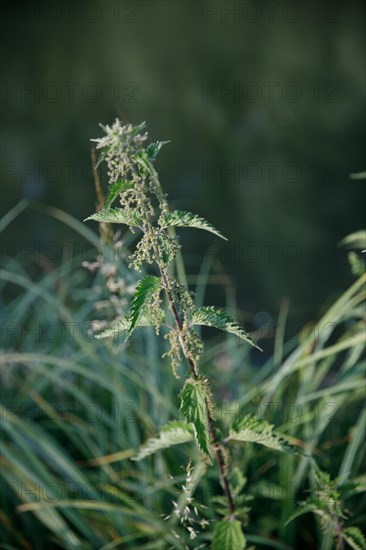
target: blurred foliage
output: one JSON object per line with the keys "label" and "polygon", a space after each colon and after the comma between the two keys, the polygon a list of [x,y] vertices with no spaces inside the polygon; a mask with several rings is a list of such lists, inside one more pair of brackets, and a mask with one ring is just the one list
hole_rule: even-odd
{"label": "blurred foliage", "polygon": [[[152,328],[142,328],[125,344],[122,339],[98,340],[92,336],[103,322],[127,311],[135,282],[125,264],[112,256],[110,248],[103,248],[94,261],[82,264],[82,255],[34,279],[18,258],[8,260],[1,272],[2,310],[2,390],[0,416],[1,441],[0,542],[1,549],[93,549],[132,548],[158,550],[207,547],[216,517],[212,496],[220,492],[215,469],[206,466],[190,443],[164,450],[141,461],[131,461],[140,445],[169,421],[179,419],[178,402],[179,381],[173,376],[169,362],[161,359],[165,339],[157,339]],[[256,358],[260,351],[239,344],[234,336],[208,335],[208,349],[202,361],[202,370],[214,380],[213,388],[218,404],[216,415],[225,432],[234,420],[243,421],[248,413],[274,424],[279,433],[286,433],[290,442],[305,449],[304,455],[277,453],[252,443],[234,443],[233,458],[236,465],[231,483],[244,491],[242,512],[247,521],[245,535],[249,545],[259,548],[332,550],[333,544],[328,529],[324,533],[309,514],[286,525],[315,484],[309,453],[329,476],[329,505],[338,486],[352,488],[341,498],[347,501],[325,518],[337,526],[339,516],[346,541],[360,539],[359,530],[365,522],[365,474],[364,470],[365,392],[365,272],[354,279],[350,287],[311,325],[306,326],[291,341],[285,341],[287,318],[286,307],[282,308],[271,346],[271,356],[258,368]],[[100,241],[94,232],[64,212],[22,202],[2,220],[7,231],[24,217],[25,208],[38,209],[37,217],[52,216],[94,246]],[[196,280],[198,305],[210,281],[210,271],[204,269]],[[196,540],[190,540],[188,518],[193,516],[200,532]],[[264,333],[256,335],[261,345],[269,336]],[[310,510],[318,513],[319,503],[312,500]],[[267,433],[268,443],[278,442]],[[330,479],[340,480],[335,489]],[[129,241],[124,239],[123,248],[129,248]]]}
{"label": "blurred foliage", "polygon": [[[164,186],[180,208],[195,211],[219,224],[230,243],[219,245],[203,236],[185,235],[185,246],[199,262],[204,252],[215,253],[238,283],[240,303],[250,310],[276,315],[283,296],[288,297],[296,317],[316,312],[326,296],[335,295],[349,282],[347,264],[335,245],[347,232],[361,228],[366,189],[356,181],[350,182],[347,174],[364,169],[363,156],[365,148],[365,59],[364,42],[365,4],[361,1],[276,2],[272,3],[252,2],[156,1],[108,1],[89,3],[77,0],[66,1],[2,2],[3,87],[2,92],[2,157],[3,213],[25,196],[62,208],[80,220],[93,210],[94,198],[90,165],[89,136],[94,135],[99,121],[112,121],[116,115],[125,116],[133,123],[148,120],[152,140],[159,136],[170,141],[158,163]],[[28,244],[67,240],[64,230],[30,215],[26,219]],[[12,239],[17,243],[24,239],[23,227],[13,228]],[[241,96],[227,94],[236,86]],[[198,264],[191,266],[191,273],[197,273]],[[236,164],[236,176],[229,174]]]}
{"label": "blurred foliage", "polygon": [[[183,237],[190,282],[197,290],[197,306],[220,300],[235,312],[237,287],[240,319],[255,330],[265,351],[260,358],[232,340],[222,340],[207,330],[210,344],[203,367],[215,375],[215,393],[222,404],[223,423],[238,411],[255,412],[291,435],[295,443],[305,441],[331,478],[364,480],[362,440],[365,418],[361,408],[364,398],[364,265],[355,242],[349,242],[351,270],[339,241],[364,226],[365,185],[350,175],[364,170],[365,129],[365,5],[360,0],[297,2],[300,18],[286,12],[289,2],[276,2],[272,19],[260,1],[249,2],[259,10],[256,18],[223,16],[223,2],[181,1],[95,2],[102,15],[85,12],[86,1],[4,1],[1,6],[2,84],[1,166],[3,241],[2,305],[4,320],[3,391],[0,535],[3,549],[26,548],[158,548],[158,543],[180,548],[168,524],[190,545],[186,531],[159,516],[171,513],[186,478],[185,470],[191,449],[184,445],[133,464],[129,459],[141,443],[158,432],[158,427],[179,416],[173,404],[178,382],[172,377],[153,334],[147,330],[127,348],[94,340],[86,328],[96,316],[96,302],[112,314],[127,301],[135,281],[128,277],[124,264],[106,256],[104,270],[90,274],[79,266],[85,259],[93,264],[98,236],[78,222],[92,212],[96,201],[91,167],[89,135],[96,135],[97,124],[121,116],[135,123],[148,120],[151,138],[171,140],[158,161],[164,187],[174,199],[175,208],[195,211],[220,227],[230,243],[217,246],[213,239],[186,232]],[[310,514],[285,526],[300,501],[306,501],[313,483],[307,458],[272,456],[248,446],[236,456],[241,473],[247,477],[246,493],[255,497],[247,530],[247,543],[268,548],[331,548],[331,543]],[[365,500],[361,493],[346,503],[353,515],[348,529],[365,523]],[[210,488],[214,477],[195,466],[193,480]],[[210,494],[199,488],[195,496],[210,507]],[[239,85],[241,97],[221,95]],[[269,100],[267,83],[273,83],[274,101]],[[263,96],[256,101],[249,94],[260,88]],[[209,17],[205,11],[210,3],[216,11]],[[300,88],[299,101],[288,100]],[[245,1],[226,4],[243,6]]]}

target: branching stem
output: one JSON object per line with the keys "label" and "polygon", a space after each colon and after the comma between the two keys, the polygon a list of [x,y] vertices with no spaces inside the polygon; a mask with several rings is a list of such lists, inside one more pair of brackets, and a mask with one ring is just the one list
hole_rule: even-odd
{"label": "branching stem", "polygon": [[[215,453],[220,472],[220,475],[224,492],[228,502],[228,507],[231,517],[235,517],[235,505],[229,484],[228,478],[226,473],[225,460],[217,435],[214,422],[206,396],[205,401],[208,424],[208,428],[212,443],[215,448]],[[200,376],[197,364],[189,357],[184,345],[183,330],[182,324],[178,313],[174,298],[172,294],[164,267],[160,262],[156,261],[159,269],[162,280],[164,290],[166,294],[171,312],[180,338],[180,343],[182,351],[188,362],[193,378],[198,381]],[[150,216],[146,213],[146,218],[149,229],[152,231]],[[158,250],[155,250],[156,256],[158,258]]]}

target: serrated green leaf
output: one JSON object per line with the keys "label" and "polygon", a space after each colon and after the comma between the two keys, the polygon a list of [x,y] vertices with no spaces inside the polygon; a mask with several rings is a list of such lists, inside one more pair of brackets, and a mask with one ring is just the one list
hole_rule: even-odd
{"label": "serrated green leaf", "polygon": [[222,521],[217,522],[212,543],[212,550],[242,550],[246,548],[246,541],[244,535],[242,531],[240,522],[236,520],[231,521],[229,520],[222,520]]}
{"label": "serrated green leaf", "polygon": [[155,453],[160,450],[171,447],[171,446],[184,443],[193,440],[195,435],[195,431],[193,425],[182,421],[173,421],[162,427],[158,436],[147,440],[145,444],[141,446],[137,454],[131,459],[138,462],[147,456]]}
{"label": "serrated green leaf", "polygon": [[176,226],[183,227],[190,227],[202,229],[210,232],[216,235],[225,240],[228,240],[208,222],[203,218],[197,215],[187,211],[180,210],[176,210],[161,216],[160,221],[160,226],[164,228]]}
{"label": "serrated green leaf", "polygon": [[244,418],[234,423],[233,427],[230,430],[228,438],[225,439],[244,442],[253,442],[270,448],[276,450],[286,452],[301,452],[298,448],[292,445],[281,436],[273,433],[273,426],[271,425],[265,420],[254,417],[250,415],[246,415]]}
{"label": "serrated green leaf", "polygon": [[[100,339],[111,337],[115,337],[122,332],[128,331],[131,323],[130,319],[127,317],[114,320],[109,327],[102,332],[96,335],[95,338]],[[152,326],[156,326],[156,320],[145,314],[142,314],[136,323],[135,328]],[[162,320],[164,319],[164,312],[160,311]]]}
{"label": "serrated green leaf", "polygon": [[355,550],[366,550],[366,541],[362,533],[359,528],[355,527],[349,527],[344,530],[343,536],[344,540]]}
{"label": "serrated green leaf", "polygon": [[285,524],[286,526],[295,519],[305,514],[310,513],[314,513],[318,515],[322,515],[326,512],[321,507],[321,503],[314,498],[304,502],[298,503],[295,511],[290,515]]}
{"label": "serrated green leaf", "polygon": [[132,209],[112,208],[114,209],[104,209],[88,217],[83,221],[91,220],[108,223],[119,223],[137,227],[141,225],[142,221],[136,212]]}
{"label": "serrated green leaf", "polygon": [[253,346],[262,351],[260,347],[255,344],[249,334],[225,311],[213,306],[206,306],[199,309],[194,310],[192,314],[192,325],[200,325],[213,327],[225,331],[245,340]]}
{"label": "serrated green leaf", "polygon": [[158,276],[148,275],[139,281],[131,304],[128,317],[130,321],[130,325],[128,329],[128,336],[132,333],[142,315],[146,313],[146,309],[156,291],[161,288],[161,280]]}
{"label": "serrated green leaf", "polygon": [[123,318],[114,320],[108,328],[104,330],[100,333],[95,335],[96,340],[97,339],[101,339],[106,338],[115,337],[122,332],[123,332],[127,331],[130,325],[130,320],[126,317],[127,318]]}
{"label": "serrated green leaf", "polygon": [[[252,498],[245,495],[236,495],[232,493],[234,499],[235,507],[235,515],[238,519],[239,516],[239,512],[242,517],[245,517],[251,509],[247,506],[245,506],[249,500],[252,500]],[[210,500],[214,505],[215,512],[220,515],[226,517],[230,516],[230,511],[228,506],[228,502],[226,496],[217,496],[210,499]]]}
{"label": "serrated green leaf", "polygon": [[170,143],[170,141],[157,141],[157,142],[149,144],[146,150],[149,160],[155,160],[162,147],[166,144]]}
{"label": "serrated green leaf", "polygon": [[180,395],[181,399],[181,404],[180,409],[181,413],[188,422],[193,424],[195,428],[197,442],[201,450],[210,457],[208,425],[207,410],[204,390],[201,384],[195,380],[189,379],[186,383]]}
{"label": "serrated green leaf", "polygon": [[111,205],[114,201],[119,195],[120,193],[129,188],[133,187],[133,183],[128,181],[123,180],[119,180],[110,185],[107,196],[105,200],[105,206],[109,209]]}

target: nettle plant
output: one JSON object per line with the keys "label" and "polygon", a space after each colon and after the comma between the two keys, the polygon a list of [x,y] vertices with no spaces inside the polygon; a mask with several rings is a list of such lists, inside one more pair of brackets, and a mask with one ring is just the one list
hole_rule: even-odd
{"label": "nettle plant", "polygon": [[[223,239],[223,235],[202,217],[187,211],[169,209],[167,196],[162,190],[154,164],[159,151],[166,142],[158,142],[145,145],[148,136],[145,130],[145,123],[139,125],[123,124],[117,119],[112,126],[102,126],[106,136],[94,140],[100,153],[97,166],[104,160],[108,165],[109,190],[102,209],[88,218],[104,224],[108,223],[125,224],[132,233],[139,232],[140,238],[130,259],[129,267],[141,272],[147,265],[155,272],[145,276],[138,282],[129,311],[125,318],[115,320],[108,329],[99,334],[99,338],[114,336],[118,333],[125,332],[127,340],[136,329],[147,326],[154,326],[157,334],[162,330],[169,343],[169,350],[163,355],[169,357],[174,375],[179,378],[178,369],[186,364],[186,377],[179,396],[181,421],[174,420],[162,427],[159,434],[142,445],[133,460],[139,461],[160,450],[185,442],[195,441],[201,451],[203,464],[211,465],[216,459],[223,493],[212,499],[217,505],[217,513],[224,517],[215,523],[212,544],[213,550],[241,550],[247,546],[243,530],[247,514],[247,496],[243,494],[244,480],[239,471],[230,465],[230,443],[235,442],[254,442],[282,452],[297,452],[297,448],[292,446],[281,436],[273,432],[273,426],[263,420],[249,415],[236,419],[227,434],[222,436],[216,422],[214,402],[208,379],[200,372],[200,362],[204,348],[203,341],[195,330],[195,326],[208,326],[228,332],[258,348],[248,333],[224,310],[211,306],[195,308],[193,293],[173,275],[174,262],[180,254],[180,242],[175,232],[176,227],[196,228],[208,231]],[[210,523],[204,520],[199,523],[186,517],[191,540],[197,536],[196,527],[204,528]],[[189,484],[192,475],[189,466],[187,478]],[[120,207],[112,207],[118,198]]]}

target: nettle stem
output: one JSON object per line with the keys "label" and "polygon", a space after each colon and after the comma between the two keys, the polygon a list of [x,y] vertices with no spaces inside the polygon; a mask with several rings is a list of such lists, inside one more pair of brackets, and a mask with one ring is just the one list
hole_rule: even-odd
{"label": "nettle stem", "polygon": [[[155,261],[158,267],[161,277],[163,286],[179,337],[181,348],[190,368],[193,380],[200,381],[200,375],[197,363],[193,361],[187,352],[184,341],[183,326],[179,316],[177,307],[170,287],[165,265],[158,261],[160,254],[156,245],[154,245]],[[207,397],[205,395],[205,403],[208,426],[211,442],[215,449],[216,459],[219,467],[221,480],[225,495],[227,499],[230,515],[234,520],[235,514],[235,506],[228,479],[226,472],[225,460],[220,443],[217,436],[214,420],[211,413]],[[143,164],[151,178],[155,186],[159,191],[160,198],[164,199],[163,193],[159,179],[153,167]],[[145,220],[149,231],[152,237],[154,234],[154,230],[150,214],[149,213],[149,208],[145,209]]]}
{"label": "nettle stem", "polygon": [[[208,422],[208,427],[213,446],[215,447],[215,454],[220,471],[220,475],[223,487],[228,503],[228,507],[231,516],[235,517],[235,506],[232,494],[231,493],[225,466],[225,461],[220,444],[217,437],[214,421],[206,397],[206,411]],[[175,303],[168,286],[166,277],[163,270],[160,268],[164,289],[166,293],[171,311],[178,331],[180,335],[181,348],[186,358],[192,373],[193,378],[198,381],[199,379],[199,373],[198,366],[188,357],[185,349],[183,336],[182,333],[182,324],[179,318]]]}

